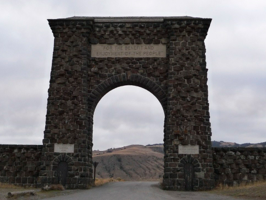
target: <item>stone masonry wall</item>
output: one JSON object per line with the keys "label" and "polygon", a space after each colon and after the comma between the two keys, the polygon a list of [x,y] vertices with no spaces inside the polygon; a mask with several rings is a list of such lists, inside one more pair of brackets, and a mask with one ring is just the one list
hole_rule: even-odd
{"label": "stone masonry wall", "polygon": [[219,184],[231,186],[259,181],[266,180],[266,148],[213,148],[213,153],[215,176],[215,181],[216,185],[221,185]]}
{"label": "stone masonry wall", "polygon": [[[164,181],[165,189],[176,190],[185,190],[186,179],[184,166],[192,165],[196,175],[193,185],[194,190],[204,190],[211,189],[214,185],[212,161],[211,140],[211,132],[209,118],[208,91],[207,82],[207,72],[205,58],[205,46],[204,41],[207,34],[211,19],[207,19],[188,17],[142,18],[108,18],[75,17],[71,18],[49,20],[49,24],[55,37],[52,67],[43,144],[42,161],[40,184],[53,183],[57,181],[56,174],[58,155],[54,150],[54,143],[74,144],[74,152],[67,155],[70,170],[68,174],[72,176],[66,182],[66,188],[85,188],[93,182],[92,178],[93,114],[98,103],[105,94],[114,88],[125,85],[135,85],[146,89],[155,95],[161,103],[165,113],[164,137],[165,155]],[[156,57],[150,58],[146,57],[136,58],[130,57],[126,58],[112,57],[96,58],[91,56],[91,46],[96,44],[115,45],[166,45],[166,57]],[[178,150],[178,145],[199,145],[199,155],[179,155]]]}
{"label": "stone masonry wall", "polygon": [[42,145],[0,145],[0,182],[25,186],[36,186],[38,175],[39,177],[40,165],[40,160],[42,149]]}
{"label": "stone masonry wall", "polygon": [[[213,156],[213,160],[215,183],[217,185],[225,185],[232,186],[266,180],[266,148],[212,148]],[[37,184],[41,165],[41,154],[43,146],[41,145],[0,145],[0,182],[25,186],[41,186]],[[67,158],[65,154],[61,154],[60,158],[62,159]],[[181,160],[180,165],[181,167],[187,161]],[[197,167],[200,166],[196,163]]]}

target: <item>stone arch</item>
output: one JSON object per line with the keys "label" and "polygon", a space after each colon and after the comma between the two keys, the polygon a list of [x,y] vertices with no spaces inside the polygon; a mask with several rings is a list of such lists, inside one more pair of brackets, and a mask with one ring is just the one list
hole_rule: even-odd
{"label": "stone arch", "polygon": [[167,96],[163,89],[160,86],[150,79],[143,76],[137,74],[133,74],[129,75],[125,73],[122,74],[116,75],[115,75],[107,79],[101,83],[93,90],[89,96],[88,100],[89,104],[88,103],[89,107],[88,109],[92,118],[96,107],[101,98],[107,93],[111,90],[120,86],[128,85],[132,85],[141,87],[151,92],[159,101],[164,111],[165,114],[166,112]]}
{"label": "stone arch", "polygon": [[[123,74],[115,75],[107,79],[98,85],[96,87],[90,94],[88,98],[88,103],[89,119],[88,121],[90,125],[89,128],[89,136],[91,147],[93,146],[93,140],[92,142],[93,134],[93,122],[94,112],[97,105],[103,96],[113,89],[114,89],[121,86],[130,85],[138,86],[147,90],[150,92],[157,98],[161,105],[164,111],[165,116],[166,116],[167,96],[163,89],[160,86],[150,79],[146,77],[136,74],[132,74],[128,75],[127,73],[121,73]],[[91,162],[92,164],[92,160],[90,157]]]}
{"label": "stone arch", "polygon": [[[43,166],[40,171],[40,184],[44,184],[50,181],[50,177],[54,178],[56,167],[62,161],[69,166],[72,162],[66,156],[58,157],[59,153],[54,151],[55,144],[69,144],[74,145],[74,151],[66,154],[73,160],[74,166],[68,170],[69,176],[67,188],[84,188],[93,183],[92,174],[92,140],[93,118],[94,111],[101,98],[108,92],[117,87],[125,85],[132,85],[139,86],[149,91],[159,100],[165,113],[164,128],[164,181],[165,189],[174,190],[184,190],[184,174],[178,165],[191,164],[194,171],[198,169],[189,155],[180,154],[176,145],[199,145],[198,155],[190,155],[199,160],[201,172],[197,173],[198,186],[193,184],[199,191],[213,188],[213,170],[211,144],[211,135],[208,97],[207,72],[205,58],[205,47],[204,40],[207,34],[211,19],[179,17],[167,17],[157,18],[143,17],[115,18],[73,17],[75,18],[56,19],[48,20],[53,33],[55,40],[48,100],[42,152]],[[202,142],[198,144],[198,137]],[[185,160],[179,161],[186,156]]]}
{"label": "stone arch", "polygon": [[199,161],[191,156],[192,155],[188,155],[184,157],[180,160],[179,168],[180,166],[180,171],[184,174],[184,178],[185,184],[184,183],[185,188],[183,188],[187,191],[196,190],[197,185],[198,187],[198,181],[199,183],[198,177],[195,175],[202,171],[201,166]]}
{"label": "stone arch", "polygon": [[197,171],[200,172],[201,170],[201,166],[198,160],[194,158],[190,155],[188,155],[184,157],[180,160],[180,166],[183,167],[183,165],[187,163],[191,163],[195,169],[196,167],[197,169]]}
{"label": "stone arch", "polygon": [[[71,157],[65,154],[61,154],[54,159],[52,163],[52,169],[54,169],[54,175],[53,173],[54,180],[53,178],[53,183],[60,184],[62,184],[64,187],[66,184],[67,178],[69,177],[68,168],[74,165],[74,164]],[[60,167],[62,167],[66,170],[64,175],[60,174],[59,173]]]}
{"label": "stone arch", "polygon": [[68,166],[72,166],[74,164],[72,158],[69,156],[65,154],[61,154],[55,158],[52,162],[52,167],[55,166],[56,166],[60,163],[58,162],[66,162],[70,165]]}

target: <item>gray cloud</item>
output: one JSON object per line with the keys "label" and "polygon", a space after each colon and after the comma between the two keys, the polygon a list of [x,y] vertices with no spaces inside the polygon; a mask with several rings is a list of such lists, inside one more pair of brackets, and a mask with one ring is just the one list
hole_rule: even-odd
{"label": "gray cloud", "polygon": [[[209,73],[209,97],[213,139],[236,142],[261,142],[266,140],[265,135],[266,127],[265,108],[266,94],[265,90],[266,70],[266,38],[265,34],[266,30],[265,18],[266,2],[257,0],[251,2],[247,0],[239,1],[210,1],[212,0],[178,2],[174,0],[161,1],[157,0],[149,1],[149,0],[125,2],[121,0],[57,1],[25,1],[4,1],[0,1],[1,10],[0,17],[1,32],[0,37],[0,65],[1,69],[0,78],[0,143],[12,143],[41,144],[45,122],[47,92],[51,66],[53,46],[53,36],[46,19],[53,18],[61,18],[75,16],[186,16],[204,17],[213,19],[206,41],[206,56]],[[121,87],[112,91],[102,98],[96,109],[94,119],[94,147],[101,149],[135,143],[144,144],[162,142],[164,115],[161,106],[155,97],[147,91],[138,88],[130,89]]]}

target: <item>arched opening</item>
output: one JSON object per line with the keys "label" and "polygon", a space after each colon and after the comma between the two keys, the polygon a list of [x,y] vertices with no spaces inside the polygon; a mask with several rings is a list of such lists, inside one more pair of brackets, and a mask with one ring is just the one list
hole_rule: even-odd
{"label": "arched opening", "polygon": [[71,157],[65,154],[61,154],[55,158],[52,163],[51,168],[56,170],[54,172],[54,177],[52,181],[53,184],[61,184],[64,186],[66,186],[69,181],[70,176],[69,171],[70,170],[73,168],[74,164],[74,163]]}
{"label": "arched opening", "polygon": [[121,86],[107,93],[100,101],[95,109],[94,118],[93,136],[94,150],[99,149],[115,148],[127,145],[136,144],[146,145],[148,144],[163,143],[163,131],[164,115],[163,110],[158,100],[148,91],[139,87],[133,86]]}
{"label": "arched opening", "polygon": [[93,161],[99,162],[96,177],[101,178],[120,178],[128,180],[160,179],[163,175],[163,159],[164,153],[163,149],[164,125],[164,111],[158,99],[150,92],[140,87],[134,86],[122,86],[114,89],[107,93],[98,103],[94,113],[93,119],[94,123],[93,128]]}
{"label": "arched opening", "polygon": [[185,184],[185,190],[188,191],[192,191],[193,189],[194,173],[194,165],[193,167],[192,163],[186,163],[184,164],[184,168]]}
{"label": "arched opening", "polygon": [[59,162],[57,170],[57,173],[58,183],[63,185],[64,186],[66,185],[68,172],[68,166],[67,162],[63,161]]}
{"label": "arched opening", "polygon": [[197,190],[199,186],[200,179],[202,178],[202,171],[201,166],[198,160],[198,159],[193,158],[191,155],[187,155],[180,160],[179,169],[184,176],[184,184],[185,182],[184,188],[186,191],[190,191]]}

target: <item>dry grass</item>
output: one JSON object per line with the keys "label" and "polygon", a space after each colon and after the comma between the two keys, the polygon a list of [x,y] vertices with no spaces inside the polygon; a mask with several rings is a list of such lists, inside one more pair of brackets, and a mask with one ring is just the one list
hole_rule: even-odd
{"label": "dry grass", "polygon": [[[31,190],[36,190],[30,187],[25,187],[19,186],[12,184],[4,183],[0,183],[0,200],[5,200],[10,198],[7,198],[8,194],[8,193],[19,192],[23,192]],[[9,199],[17,199],[18,197],[18,195],[14,195],[14,197],[12,194],[13,197]],[[26,195],[27,196],[21,198],[25,199],[23,198],[28,199],[33,198]],[[28,197],[30,198],[27,198]]]}
{"label": "dry grass", "polygon": [[3,189],[21,189],[24,187],[14,185],[12,184],[4,183],[0,183],[0,188]]}
{"label": "dry grass", "polygon": [[64,186],[60,184],[54,184],[49,186],[47,185],[41,189],[43,190],[41,191],[45,191],[58,190],[62,191],[65,190]]}
{"label": "dry grass", "polygon": [[254,183],[245,185],[243,184],[238,186],[232,187],[224,186],[220,186],[209,192],[221,195],[226,195],[236,197],[238,197],[250,199],[266,199],[266,182],[256,182]]}
{"label": "dry grass", "polygon": [[95,183],[96,188],[98,186],[100,186],[110,182],[117,182],[124,181],[124,180],[120,178],[114,179],[115,178],[110,178],[102,179],[96,178]]}

